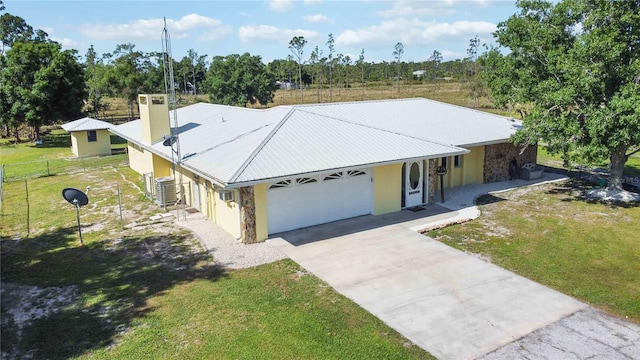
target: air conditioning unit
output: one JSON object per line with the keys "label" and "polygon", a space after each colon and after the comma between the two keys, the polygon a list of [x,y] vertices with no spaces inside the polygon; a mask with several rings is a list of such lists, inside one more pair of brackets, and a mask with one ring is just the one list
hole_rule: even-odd
{"label": "air conditioning unit", "polygon": [[161,177],[155,179],[155,199],[156,203],[160,206],[174,205],[177,200],[176,193],[176,189],[175,182],[173,177]]}
{"label": "air conditioning unit", "polygon": [[220,190],[219,193],[219,197],[221,201],[228,202],[234,201],[234,191],[232,190]]}

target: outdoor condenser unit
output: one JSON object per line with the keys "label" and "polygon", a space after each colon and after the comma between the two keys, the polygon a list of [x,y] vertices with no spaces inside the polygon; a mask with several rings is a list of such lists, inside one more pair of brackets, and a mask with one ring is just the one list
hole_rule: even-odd
{"label": "outdoor condenser unit", "polygon": [[156,203],[160,206],[166,206],[175,204],[177,200],[176,193],[176,189],[175,182],[173,177],[169,176],[170,177],[161,177],[155,179],[155,199]]}

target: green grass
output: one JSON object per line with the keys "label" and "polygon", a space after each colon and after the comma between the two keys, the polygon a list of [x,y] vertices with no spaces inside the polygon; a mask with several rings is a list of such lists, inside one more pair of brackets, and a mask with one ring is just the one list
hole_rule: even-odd
{"label": "green grass", "polygon": [[528,190],[518,190],[493,196],[489,195],[480,198],[482,215],[479,219],[472,222],[435,231],[428,234],[456,248],[484,255],[496,264],[617,315],[640,323],[640,280],[640,243],[638,239],[638,225],[640,221],[640,206],[620,207],[585,202],[577,197],[582,185],[578,183],[569,182],[553,185],[547,185]]}
{"label": "green grass", "polygon": [[[0,163],[4,164],[5,180],[9,181],[41,176],[48,176],[83,171],[94,168],[109,166],[121,166],[127,163],[127,154],[84,158],[75,158],[71,150],[71,144],[70,135],[62,130],[53,130],[43,137],[43,145],[35,145],[29,142],[14,144],[7,140],[0,142]],[[116,136],[112,136],[113,149],[121,149],[126,148],[126,142]]]}
{"label": "green grass", "polygon": [[[321,359],[433,359],[430,355],[404,338],[373,316],[294,263],[287,260],[246,270],[226,271],[211,265],[211,255],[202,251],[197,239],[171,222],[151,224],[149,217],[161,210],[140,194],[141,178],[127,167],[97,168],[94,172],[28,179],[31,229],[28,238],[25,223],[26,205],[23,181],[4,183],[5,199],[0,225],[2,289],[14,284],[39,287],[48,291],[58,288],[73,290],[74,294],[58,311],[24,325],[20,333],[7,312],[24,297],[20,293],[2,292],[2,353],[51,359],[84,358],[222,359],[233,358],[268,359],[278,358]],[[85,247],[79,246],[74,207],[62,200],[61,189],[68,186],[84,189],[87,185],[91,186],[89,205],[80,209]],[[125,231],[120,230],[116,186],[121,186]],[[41,303],[33,301],[33,307],[40,307]]]}

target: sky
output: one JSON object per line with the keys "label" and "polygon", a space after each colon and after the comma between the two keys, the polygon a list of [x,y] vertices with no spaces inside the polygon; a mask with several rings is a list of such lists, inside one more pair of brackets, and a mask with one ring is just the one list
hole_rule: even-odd
{"label": "sky", "polygon": [[442,54],[445,61],[465,58],[470,39],[478,36],[481,44],[495,44],[492,34],[496,29],[496,25],[516,13],[515,1],[497,0],[422,0],[418,1],[394,0],[369,0],[347,1],[329,0],[181,1],[91,1],[50,1],[4,0],[5,11],[23,18],[34,28],[46,31],[50,38],[61,43],[65,49],[75,49],[83,56],[92,44],[98,54],[112,52],[117,44],[130,43],[135,44],[135,49],[145,52],[162,52],[161,35],[165,17],[170,36],[173,59],[180,60],[192,48],[200,55],[217,56],[248,53],[260,56],[265,63],[293,55],[288,46],[293,36],[303,36],[308,42],[304,49],[303,60],[307,60],[316,45],[327,57],[328,51],[326,43],[330,32],[334,38],[335,54],[348,55],[355,63],[364,48],[364,57],[367,62],[394,61],[393,51],[396,43],[401,42],[404,47],[403,61],[427,61],[436,49]]}

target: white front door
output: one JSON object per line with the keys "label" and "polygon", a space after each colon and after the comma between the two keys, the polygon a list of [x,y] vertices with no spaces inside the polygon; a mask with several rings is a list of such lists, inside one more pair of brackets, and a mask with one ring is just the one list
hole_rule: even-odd
{"label": "white front door", "polygon": [[415,161],[413,162],[407,162],[405,166],[405,207],[411,207],[421,205],[423,204],[423,161]]}
{"label": "white front door", "polygon": [[194,195],[194,208],[200,211],[200,189],[198,181],[193,183]]}

